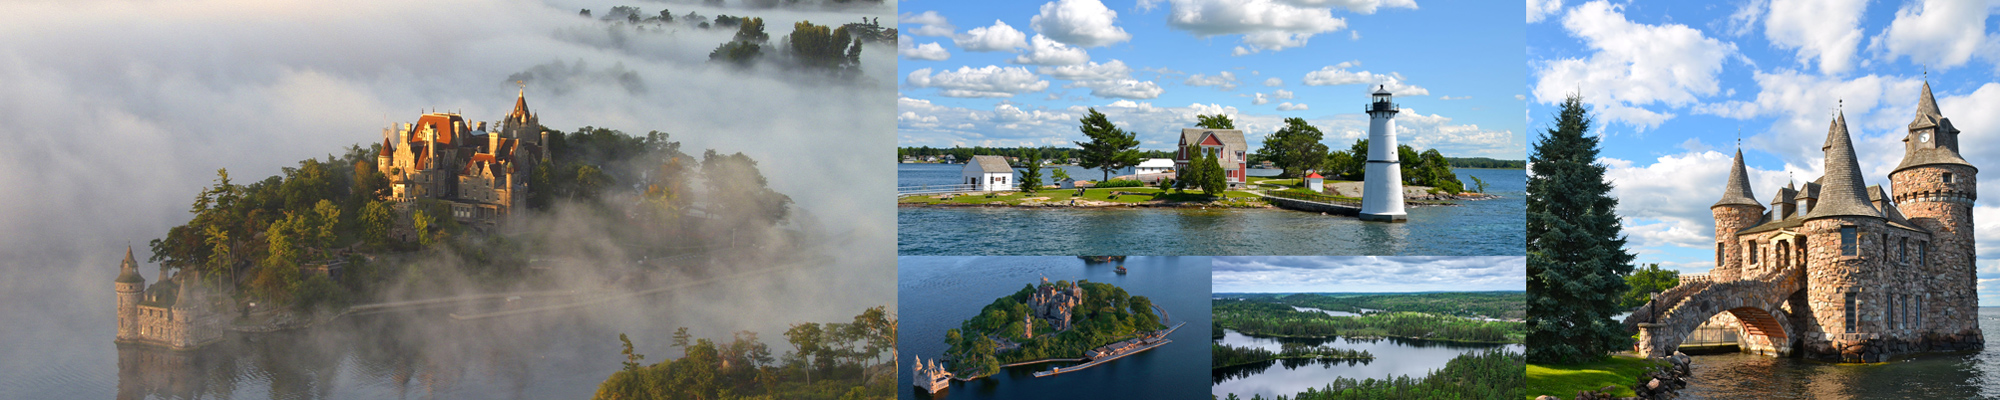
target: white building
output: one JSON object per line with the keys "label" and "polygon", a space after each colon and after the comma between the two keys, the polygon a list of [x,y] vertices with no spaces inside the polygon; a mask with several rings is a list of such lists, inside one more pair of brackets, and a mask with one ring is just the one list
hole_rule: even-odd
{"label": "white building", "polygon": [[1173,159],[1163,158],[1153,158],[1143,161],[1134,167],[1133,174],[1138,175],[1162,173],[1166,173],[1174,171],[1175,167],[1175,163]]}
{"label": "white building", "polygon": [[1370,117],[1369,153],[1366,163],[1362,206],[1359,215],[1362,220],[1371,221],[1404,222],[1408,220],[1405,212],[1394,117],[1399,110],[1392,100],[1391,93],[1384,87],[1372,94],[1373,102],[1365,109]]}
{"label": "white building", "polygon": [[1014,186],[1012,180],[1014,171],[1002,156],[978,155],[971,159],[962,170],[963,184],[973,185],[975,191],[998,191],[1013,190]]}
{"label": "white building", "polygon": [[1305,177],[1305,188],[1315,192],[1325,192],[1324,185],[1324,177],[1314,172]]}

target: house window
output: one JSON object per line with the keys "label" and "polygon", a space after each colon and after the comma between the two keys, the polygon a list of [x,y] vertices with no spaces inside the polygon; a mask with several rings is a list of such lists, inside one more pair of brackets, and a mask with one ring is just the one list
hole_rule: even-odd
{"label": "house window", "polygon": [[1857,233],[1857,227],[1851,226],[1840,227],[1841,256],[1854,256],[1858,254]]}
{"label": "house window", "polygon": [[1856,293],[1849,292],[1845,294],[1844,305],[1845,305],[1844,316],[1844,329],[1846,333],[1855,333],[1856,305]]}

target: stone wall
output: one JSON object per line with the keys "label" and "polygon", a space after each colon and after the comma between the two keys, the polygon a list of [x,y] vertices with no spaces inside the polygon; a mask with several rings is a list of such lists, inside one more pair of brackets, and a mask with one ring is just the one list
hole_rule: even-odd
{"label": "stone wall", "polygon": [[1711,208],[1716,227],[1715,237],[1722,250],[1721,258],[1709,274],[1717,281],[1724,282],[1736,280],[1741,276],[1745,254],[1736,232],[1753,226],[1761,219],[1762,207],[1746,205],[1721,205]]}

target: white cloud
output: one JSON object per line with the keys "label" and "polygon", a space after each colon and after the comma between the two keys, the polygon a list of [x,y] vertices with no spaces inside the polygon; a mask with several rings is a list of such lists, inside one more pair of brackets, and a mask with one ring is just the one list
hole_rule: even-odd
{"label": "white cloud", "polygon": [[1896,17],[1882,33],[1871,40],[1871,48],[1886,52],[1889,59],[1908,57],[1912,62],[1943,70],[1962,65],[1983,48],[1993,48],[1996,44],[1996,37],[1986,34],[1986,21],[1995,6],[1987,2],[1943,0],[1921,0],[1909,3],[1897,11]]}
{"label": "white cloud", "polygon": [[1274,91],[1273,98],[1278,99],[1294,99],[1294,93],[1287,90],[1279,89]]}
{"label": "white cloud", "polygon": [[1268,104],[1270,100],[1264,93],[1254,93],[1252,103],[1254,105],[1261,105]]}
{"label": "white cloud", "polygon": [[1837,74],[1849,70],[1863,34],[1859,25],[1868,0],[1771,0],[1765,22],[1765,38],[1779,48],[1796,50],[1796,58],[1802,65],[1817,58],[1819,72],[1826,74]]}
{"label": "white cloud", "polygon": [[1417,9],[1418,7],[1414,0],[1284,0],[1285,3],[1305,7],[1340,7],[1359,14],[1372,14],[1380,8],[1398,8]]}
{"label": "white cloud", "polygon": [[1121,28],[1116,26],[1117,13],[1106,7],[1098,0],[1057,0],[1041,6],[1040,13],[1032,18],[1031,27],[1041,34],[1063,43],[1086,48],[1104,46],[1131,40],[1131,35]]}
{"label": "white cloud", "polygon": [[1077,65],[1046,67],[1037,68],[1039,72],[1055,79],[1075,81],[1086,80],[1112,80],[1129,78],[1133,70],[1121,61],[1115,59],[1102,64],[1093,62]]}
{"label": "white cloud", "polygon": [[[1013,146],[1025,142],[1061,144],[1077,139],[1076,120],[1087,108],[1079,105],[1056,111],[1063,116],[1043,115],[1038,122],[1001,123],[993,120],[993,110],[938,106],[922,100],[903,99],[897,112],[916,112],[912,117],[899,119],[904,122],[901,145],[976,145]],[[1262,137],[1282,127],[1287,114],[1245,114],[1234,107],[1199,103],[1178,107],[1163,107],[1144,102],[1121,99],[1096,107],[1124,129],[1138,133],[1142,149],[1171,149],[1177,140],[1176,132],[1195,123],[1197,115],[1228,114],[1246,134],[1246,139],[1253,148],[1261,144]],[[1418,149],[1438,148],[1443,153],[1457,156],[1518,158],[1522,156],[1521,138],[1512,131],[1483,129],[1476,125],[1454,123],[1450,117],[1404,109],[1398,117],[1399,140]],[[1322,129],[1328,142],[1347,144],[1367,136],[1368,121],[1364,118],[1334,116],[1307,121]],[[933,116],[940,119],[928,128],[911,125]]]}
{"label": "white cloud", "polygon": [[[1639,165],[1632,161],[1607,158],[1600,160],[1607,165],[1606,179],[1613,184],[1612,195],[1620,200],[1619,209],[1622,217],[1652,223],[1630,224],[1626,231],[1633,240],[1633,247],[1670,246],[1689,248],[1708,248],[1712,246],[1714,227],[1710,206],[1720,199],[1728,176],[1733,155],[1715,151],[1699,151],[1658,157],[1651,164]],[[1785,170],[1774,171],[1752,167],[1747,169],[1752,190],[1759,202],[1768,201],[1777,188],[1785,185],[1787,175]],[[1800,181],[1808,180],[1805,170],[1799,170]],[[1758,153],[1747,153],[1746,157],[1756,157]]]}
{"label": "white cloud", "polygon": [[906,59],[937,61],[948,60],[951,54],[936,42],[929,43],[917,44],[914,39],[906,36],[898,39],[898,55]]}
{"label": "white cloud", "polygon": [[941,95],[949,97],[1011,97],[1017,94],[1046,90],[1050,83],[1024,67],[1002,67],[990,65],[982,68],[960,67],[957,71],[945,70],[934,73],[931,68],[925,68],[914,71],[908,75],[907,82],[911,87],[924,88],[939,88]]}
{"label": "white cloud", "polygon": [[1089,61],[1089,55],[1084,49],[1063,44],[1039,34],[1031,39],[1032,44],[1028,50],[1010,61],[1016,64],[1024,64],[1053,66],[1076,65]]}
{"label": "white cloud", "polygon": [[1540,103],[1555,104],[1579,90],[1585,102],[1597,107],[1597,112],[1609,120],[1648,129],[1674,115],[1637,108],[1657,103],[1680,106],[1695,102],[1698,95],[1712,95],[1719,91],[1717,75],[1725,58],[1736,51],[1734,46],[1703,35],[1700,31],[1679,24],[1651,25],[1630,22],[1621,13],[1622,7],[1599,0],[1583,4],[1571,9],[1563,19],[1563,25],[1571,35],[1582,39],[1593,52],[1588,57],[1542,61],[1532,93]]}
{"label": "white cloud", "polygon": [[1079,87],[1092,89],[1090,95],[1102,98],[1149,99],[1157,98],[1164,90],[1154,82],[1129,79],[1110,79],[1108,80],[1092,80],[1076,81],[1064,87],[1069,88],[1075,88]]}
{"label": "white cloud", "polygon": [[897,21],[900,26],[907,27],[901,32],[916,36],[950,36],[957,28],[949,23],[947,18],[933,11],[926,11],[919,14],[903,13],[898,15]]}
{"label": "white cloud", "polygon": [[1221,90],[1227,91],[1235,89],[1238,84],[1238,80],[1232,72],[1228,71],[1223,71],[1216,75],[1193,74],[1183,82],[1190,86],[1214,86]]}
{"label": "white cloud", "polygon": [[1324,67],[1320,70],[1308,72],[1301,81],[1305,84],[1311,86],[1321,86],[1365,84],[1364,92],[1371,93],[1378,89],[1386,89],[1398,96],[1429,95],[1428,89],[1404,83],[1403,77],[1396,73],[1392,72],[1388,74],[1376,74],[1366,71],[1354,72],[1343,69],[1342,65],[1355,65],[1352,63],[1342,63],[1338,65]]}
{"label": "white cloud", "polygon": [[1439,99],[1442,100],[1462,100],[1469,99],[1472,97],[1468,95],[1469,96],[1460,96],[1456,97],[1450,96],[1440,96]]}
{"label": "white cloud", "polygon": [[997,19],[992,26],[971,29],[964,34],[953,36],[954,43],[964,50],[976,52],[999,51],[1010,51],[1015,49],[1028,47],[1026,34]]}
{"label": "white cloud", "polygon": [[1526,23],[1536,23],[1561,10],[1562,4],[1562,0],[1526,0]]}
{"label": "white cloud", "polygon": [[1242,45],[1233,48],[1232,55],[1245,55],[1267,50],[1277,51],[1293,47],[1303,46],[1312,36],[1347,28],[1344,19],[1333,17],[1331,9],[1302,7],[1276,0],[1170,0],[1172,7],[1168,20],[1169,27],[1191,32],[1200,37],[1236,34],[1243,34]]}
{"label": "white cloud", "polygon": [[1296,104],[1288,102],[1284,102],[1279,104],[1276,108],[1279,111],[1286,111],[1307,110],[1309,105],[1303,104]]}
{"label": "white cloud", "polygon": [[1520,94],[1518,94],[1513,96],[1516,100],[1525,100],[1527,96]]}
{"label": "white cloud", "polygon": [[1726,29],[1727,33],[1732,36],[1742,36],[1751,33],[1762,19],[1767,8],[1769,0],[1749,0],[1740,6],[1728,19]]}
{"label": "white cloud", "polygon": [[1268,87],[1280,87],[1284,85],[1282,78],[1273,77],[1265,80],[1263,84]]}

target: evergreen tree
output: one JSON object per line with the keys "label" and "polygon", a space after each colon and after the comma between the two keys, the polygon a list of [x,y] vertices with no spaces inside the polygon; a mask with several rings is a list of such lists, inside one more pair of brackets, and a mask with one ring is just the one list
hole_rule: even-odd
{"label": "evergreen tree", "polygon": [[1210,154],[1202,159],[1199,163],[1201,169],[1203,169],[1199,186],[1204,193],[1211,196],[1217,196],[1222,194],[1227,188],[1227,184],[1225,172],[1220,165],[1218,155]]}
{"label": "evergreen tree", "polygon": [[1019,181],[1020,186],[1019,190],[1023,192],[1033,193],[1039,191],[1044,185],[1041,175],[1042,163],[1040,151],[1027,151],[1021,158],[1024,167],[1020,170],[1022,176]]}
{"label": "evergreen tree", "polygon": [[1630,273],[1633,256],[1624,249],[1625,241],[1615,209],[1618,200],[1608,195],[1612,185],[1603,178],[1607,166],[1596,163],[1598,139],[1588,135],[1591,121],[1578,96],[1567,98],[1554,125],[1537,142],[1530,157],[1532,168],[1527,187],[1527,259],[1528,326],[1527,355],[1532,363],[1575,363],[1601,359],[1610,351],[1629,348],[1632,340],[1611,316],[1621,311],[1618,300],[1629,288],[1622,277]]}
{"label": "evergreen tree", "polygon": [[1319,129],[1309,124],[1303,118],[1286,118],[1286,126],[1265,138],[1258,153],[1282,170],[1281,177],[1297,177],[1304,176],[1304,171],[1315,168],[1326,158],[1328,147],[1321,142],[1323,135]]}
{"label": "evergreen tree", "polygon": [[1087,116],[1081,119],[1080,131],[1089,138],[1090,142],[1073,142],[1081,148],[1079,165],[1086,168],[1103,170],[1103,180],[1109,180],[1109,172],[1140,163],[1140,154],[1136,149],[1140,142],[1136,138],[1136,134],[1123,131],[1109,121],[1105,115],[1090,107]]}

